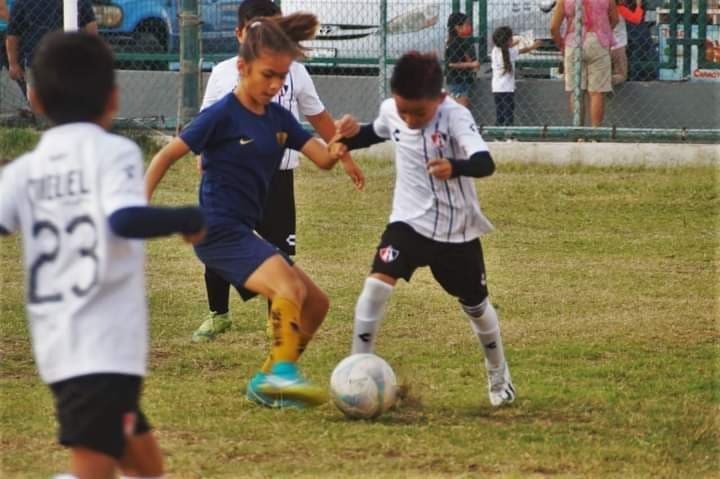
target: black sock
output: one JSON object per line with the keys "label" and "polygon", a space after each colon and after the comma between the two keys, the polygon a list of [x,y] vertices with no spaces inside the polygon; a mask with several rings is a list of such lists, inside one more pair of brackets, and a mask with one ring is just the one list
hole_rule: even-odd
{"label": "black sock", "polygon": [[229,306],[229,292],[230,286],[228,282],[219,275],[206,267],[204,276],[205,280],[209,309],[211,311],[218,314],[224,314],[228,312]]}

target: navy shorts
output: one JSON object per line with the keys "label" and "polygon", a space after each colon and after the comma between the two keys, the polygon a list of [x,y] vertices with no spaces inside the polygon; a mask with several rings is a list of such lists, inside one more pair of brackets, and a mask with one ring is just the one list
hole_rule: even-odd
{"label": "navy shorts", "polygon": [[70,447],[83,447],[120,459],[124,454],[127,437],[147,433],[151,428],[139,406],[142,384],[142,377],[120,374],[90,374],[61,381],[50,385],[55,400],[57,417],[59,422],[59,444]]}
{"label": "navy shorts", "polygon": [[244,226],[223,224],[221,225],[210,225],[205,240],[194,248],[199,259],[210,269],[236,288],[244,300],[248,300],[258,294],[244,288],[244,284],[252,273],[270,257],[279,254],[291,264],[290,259],[278,248],[249,230]]}
{"label": "navy shorts", "polygon": [[407,223],[395,222],[387,225],[377,249],[373,262],[371,273],[382,273],[394,278],[402,278],[409,282],[412,275],[418,267],[429,266],[433,276],[446,292],[460,300],[463,304],[474,305],[481,303],[488,295],[485,268],[482,249],[479,239],[461,243],[440,242],[424,237],[412,229]]}

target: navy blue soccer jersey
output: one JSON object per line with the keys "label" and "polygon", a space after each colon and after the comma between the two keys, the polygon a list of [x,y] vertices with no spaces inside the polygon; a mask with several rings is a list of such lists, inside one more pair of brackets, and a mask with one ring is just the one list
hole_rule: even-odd
{"label": "navy blue soccer jersey", "polygon": [[204,172],[199,191],[200,205],[206,213],[208,224],[239,223],[252,230],[262,217],[262,210],[268,190],[269,183],[279,166],[286,148],[300,150],[311,138],[289,111],[274,103],[268,103],[265,114],[259,115],[247,110],[231,92],[198,115],[192,123],[179,135],[195,154],[202,154],[202,167]]}

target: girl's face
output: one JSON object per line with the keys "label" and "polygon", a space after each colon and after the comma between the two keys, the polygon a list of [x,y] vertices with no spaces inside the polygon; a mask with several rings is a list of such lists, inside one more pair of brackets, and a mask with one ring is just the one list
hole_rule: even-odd
{"label": "girl's face", "polygon": [[265,49],[263,49],[258,57],[247,64],[241,57],[238,61],[238,66],[241,76],[241,86],[245,93],[254,101],[260,104],[266,105],[273,99],[283,85],[293,59],[292,55],[288,53],[280,53]]}
{"label": "girl's face", "polygon": [[458,36],[463,37],[468,37],[472,35],[472,26],[469,20],[464,23],[455,27],[457,32]]}

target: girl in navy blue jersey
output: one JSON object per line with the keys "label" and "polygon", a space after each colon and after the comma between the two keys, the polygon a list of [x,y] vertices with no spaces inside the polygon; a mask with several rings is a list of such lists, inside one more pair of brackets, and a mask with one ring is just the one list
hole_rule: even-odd
{"label": "girl in navy blue jersey", "polygon": [[[329,306],[328,298],[305,273],[274,246],[258,236],[253,231],[260,218],[271,178],[277,169],[286,148],[297,149],[322,169],[331,169],[343,152],[343,146],[338,144],[328,147],[305,131],[290,112],[271,101],[283,84],[291,64],[301,53],[298,42],[313,37],[318,24],[316,16],[298,13],[285,17],[261,18],[253,21],[247,29],[238,60],[241,81],[234,91],[200,113],[192,123],[154,157],[146,173],[147,192],[150,197],[167,170],[174,162],[191,151],[202,156],[203,175],[200,187],[200,206],[207,215],[208,233],[206,240],[196,246],[195,251],[203,263],[234,286],[245,300],[258,294],[270,299],[273,336],[270,358],[248,384],[247,395],[250,400],[269,407],[315,405],[327,400],[325,391],[306,382],[297,370],[296,361],[324,319]],[[354,122],[340,120],[337,132],[342,135],[350,134],[346,125],[352,129]]]}

